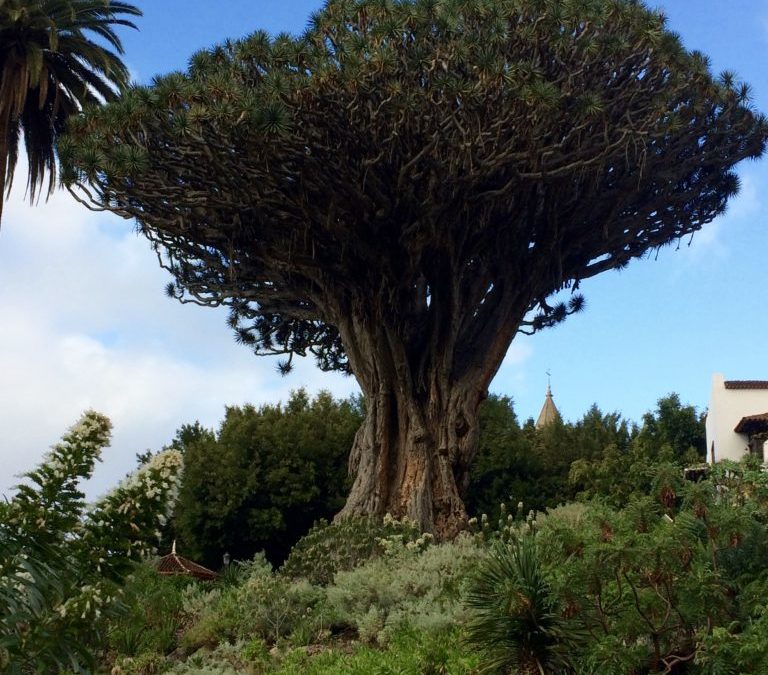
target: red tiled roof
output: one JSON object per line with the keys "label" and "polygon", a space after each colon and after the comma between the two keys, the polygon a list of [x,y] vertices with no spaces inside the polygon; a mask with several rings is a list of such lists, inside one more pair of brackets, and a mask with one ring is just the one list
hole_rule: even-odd
{"label": "red tiled roof", "polygon": [[743,417],[734,429],[735,432],[740,433],[753,433],[754,431],[763,430],[768,426],[768,412],[765,413],[752,415]]}
{"label": "red tiled roof", "polygon": [[768,380],[732,380],[730,381],[725,381],[724,384],[726,389],[768,389]]}
{"label": "red tiled roof", "polygon": [[214,572],[204,567],[182,557],[173,552],[159,560],[157,568],[159,574],[164,575],[178,575],[193,576],[200,579],[207,580],[215,579],[218,575]]}

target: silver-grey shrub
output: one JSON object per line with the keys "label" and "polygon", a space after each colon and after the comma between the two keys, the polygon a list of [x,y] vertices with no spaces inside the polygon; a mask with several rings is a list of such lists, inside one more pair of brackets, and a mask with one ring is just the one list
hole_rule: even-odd
{"label": "silver-grey shrub", "polygon": [[377,558],[353,570],[337,572],[332,585],[327,587],[327,601],[332,610],[357,630],[361,640],[385,644],[393,633],[407,625],[420,630],[439,630],[453,626],[465,619],[465,611],[462,600],[465,592],[465,581],[469,572],[488,554],[485,548],[469,535],[462,535],[453,542],[432,546],[422,551],[404,547],[383,557]]}

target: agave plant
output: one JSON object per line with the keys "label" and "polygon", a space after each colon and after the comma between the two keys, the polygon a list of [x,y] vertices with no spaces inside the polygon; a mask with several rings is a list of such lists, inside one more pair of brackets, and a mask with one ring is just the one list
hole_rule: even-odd
{"label": "agave plant", "polygon": [[513,672],[528,675],[565,674],[573,671],[573,666],[569,655],[581,640],[581,635],[558,610],[558,604],[543,573],[538,557],[535,535],[527,534],[508,543],[498,543],[489,557],[478,570],[470,585],[467,603],[473,615],[468,627],[467,642],[482,654],[482,672],[505,673]]}
{"label": "agave plant", "polygon": [[49,196],[55,185],[56,161],[56,142],[70,116],[78,113],[87,105],[113,100],[129,81],[128,70],[119,58],[124,49],[114,27],[119,26],[136,27],[127,17],[140,16],[142,12],[131,4],[106,0],[0,0],[0,221],[2,216],[3,199],[10,190],[19,152],[19,139],[23,135],[28,161],[28,188],[31,199],[35,199],[47,176]]}

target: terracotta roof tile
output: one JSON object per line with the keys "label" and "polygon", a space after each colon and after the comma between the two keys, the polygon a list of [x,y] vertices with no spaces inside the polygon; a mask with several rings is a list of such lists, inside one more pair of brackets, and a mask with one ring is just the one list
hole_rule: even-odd
{"label": "terracotta roof tile", "polygon": [[178,575],[193,576],[200,579],[209,580],[215,579],[218,575],[214,572],[204,567],[186,559],[174,553],[165,556],[159,560],[157,568],[159,574],[164,575]]}
{"label": "terracotta roof tile", "polygon": [[768,412],[765,413],[752,415],[743,417],[737,425],[734,430],[737,433],[745,433],[749,434],[759,430],[763,430],[768,424]]}
{"label": "terracotta roof tile", "polygon": [[733,380],[729,381],[725,381],[724,384],[726,389],[768,389],[768,380]]}

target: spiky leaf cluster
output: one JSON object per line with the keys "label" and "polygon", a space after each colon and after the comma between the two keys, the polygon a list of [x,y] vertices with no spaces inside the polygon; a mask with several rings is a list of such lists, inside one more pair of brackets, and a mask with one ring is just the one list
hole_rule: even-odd
{"label": "spiky leaf cluster", "polygon": [[552,294],[695,232],[722,212],[737,188],[734,164],[764,151],[767,124],[749,105],[748,92],[729,75],[713,78],[703,54],[686,51],[660,14],[633,0],[329,0],[300,37],[259,33],[194,55],[186,72],[167,75],[76,121],[61,154],[67,159],[66,179],[83,187],[86,201],[135,219],[175,278],[170,292],[184,301],[230,306],[237,335],[258,353],[316,354],[325,368],[345,368],[365,346],[352,337],[382,326],[400,343],[413,370],[428,368],[437,343],[442,353],[454,354],[455,377],[471,369],[493,371],[518,328],[537,330],[557,323],[583,303],[549,307]]}
{"label": "spiky leaf cluster", "polygon": [[56,173],[56,141],[64,131],[66,120],[87,106],[115,99],[118,90],[128,85],[128,70],[120,59],[123,49],[116,31],[117,26],[135,27],[129,18],[142,15],[139,9],[129,3],[106,0],[0,0],[0,214],[3,188],[10,190],[19,154],[19,146],[22,136],[28,159],[28,188],[32,200],[41,191],[46,178],[48,195],[54,189]]}

